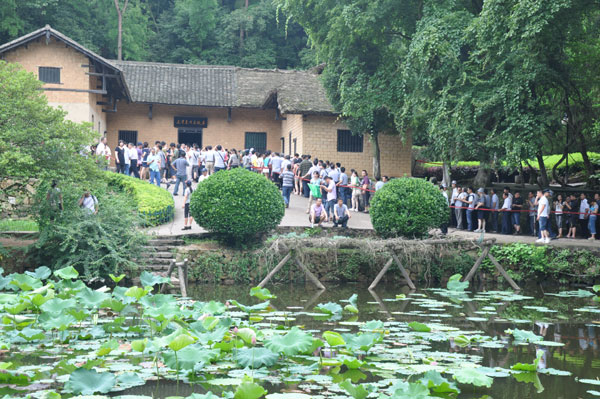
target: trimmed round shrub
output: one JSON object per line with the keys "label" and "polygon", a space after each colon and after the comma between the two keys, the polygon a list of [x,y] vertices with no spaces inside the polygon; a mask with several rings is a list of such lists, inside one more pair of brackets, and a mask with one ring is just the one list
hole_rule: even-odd
{"label": "trimmed round shrub", "polygon": [[261,174],[254,173],[242,168],[236,168],[228,171],[221,170],[199,184],[193,193],[190,202],[190,208],[191,214],[197,223],[208,231],[223,235],[231,240],[240,241],[247,241],[278,226],[284,215],[285,210],[282,196],[276,186]]}
{"label": "trimmed round shrub", "polygon": [[400,178],[389,181],[383,188],[376,192],[371,202],[370,215],[373,227],[380,236],[388,238],[401,236],[410,238],[417,237],[421,238],[427,235],[430,229],[438,227],[449,220],[449,208],[444,197],[438,187],[422,179],[414,178]]}

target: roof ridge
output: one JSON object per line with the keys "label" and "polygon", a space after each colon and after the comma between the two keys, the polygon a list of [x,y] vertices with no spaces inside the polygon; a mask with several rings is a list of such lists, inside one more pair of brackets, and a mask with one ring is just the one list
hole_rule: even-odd
{"label": "roof ridge", "polygon": [[188,64],[168,63],[148,61],[140,61],[120,60],[122,61],[114,60],[110,61],[116,64],[135,65],[145,66],[144,65],[150,66],[163,67],[169,67],[186,68],[190,69],[193,68],[198,68],[223,69],[229,69],[233,70],[237,67],[233,66],[221,65],[199,64]]}

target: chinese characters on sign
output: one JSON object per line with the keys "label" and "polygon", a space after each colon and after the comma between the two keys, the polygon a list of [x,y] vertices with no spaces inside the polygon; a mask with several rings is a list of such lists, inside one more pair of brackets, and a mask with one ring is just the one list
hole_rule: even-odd
{"label": "chinese characters on sign", "polygon": [[207,126],[207,118],[201,117],[193,117],[176,116],[174,119],[174,127],[185,127],[206,128]]}

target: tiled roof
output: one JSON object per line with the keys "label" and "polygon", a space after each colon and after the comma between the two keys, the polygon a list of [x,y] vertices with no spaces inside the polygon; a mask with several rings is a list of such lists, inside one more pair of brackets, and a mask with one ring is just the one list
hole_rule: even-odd
{"label": "tiled roof", "polygon": [[237,97],[238,107],[262,107],[271,96],[276,95],[278,107],[282,113],[320,113],[327,114],[334,113],[333,108],[329,102],[319,76],[307,71],[293,71],[249,69],[237,68],[237,75],[238,86]]}
{"label": "tiled roof", "polygon": [[122,70],[131,94],[131,100],[135,102],[216,107],[230,107],[263,108],[271,97],[276,95],[277,103],[281,113],[313,113],[330,114],[334,112],[318,76],[308,71],[296,71],[249,69],[225,66],[151,63],[147,62],[111,61]]}
{"label": "tiled roof", "polygon": [[234,107],[261,108],[277,106],[281,113],[328,114],[336,113],[328,100],[318,75],[312,71],[248,69],[229,66],[219,66],[157,63],[107,60],[46,25],[45,27],[0,46],[0,54],[39,38],[44,37],[54,37],[115,71],[127,97],[133,102],[214,107]]}
{"label": "tiled roof", "polygon": [[235,107],[236,80],[235,67],[223,66],[204,66],[180,64],[170,64],[124,61],[111,61],[123,71],[133,102],[155,103],[177,105],[192,105],[218,107]]}

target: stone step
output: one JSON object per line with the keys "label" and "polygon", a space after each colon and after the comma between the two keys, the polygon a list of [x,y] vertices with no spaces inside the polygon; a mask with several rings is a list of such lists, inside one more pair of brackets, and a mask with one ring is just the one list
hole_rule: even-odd
{"label": "stone step", "polygon": [[179,247],[171,245],[158,245],[156,246],[147,246],[143,247],[142,252],[171,252]]}
{"label": "stone step", "polygon": [[142,251],[142,258],[148,259],[159,258],[167,258],[171,259],[174,258],[174,254],[172,252],[166,251],[157,252],[149,251]]}
{"label": "stone step", "polygon": [[150,264],[148,265],[140,266],[140,270],[143,270],[155,272],[162,272],[166,273],[168,270],[168,265],[160,265]]}
{"label": "stone step", "polygon": [[157,265],[163,265],[166,267],[168,267],[172,261],[172,259],[157,258],[153,258],[149,259],[148,258],[144,259],[141,259],[141,263],[142,265],[146,264]]}
{"label": "stone step", "polygon": [[165,238],[166,239],[150,239],[147,243],[153,246],[156,245],[176,245],[176,246],[185,244],[185,241],[180,239],[168,238],[169,239]]}

